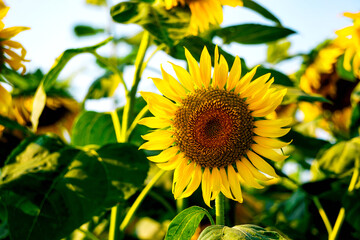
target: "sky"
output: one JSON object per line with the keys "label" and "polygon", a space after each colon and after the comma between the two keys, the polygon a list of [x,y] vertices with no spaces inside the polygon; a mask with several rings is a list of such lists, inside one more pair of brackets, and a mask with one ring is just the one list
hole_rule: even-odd
{"label": "sky", "polygon": [[[66,49],[89,46],[97,43],[107,38],[106,34],[101,34],[95,37],[77,38],[73,32],[74,25],[85,24],[97,27],[113,27],[116,36],[125,35],[132,35],[142,29],[134,24],[130,26],[112,23],[108,8],[87,5],[84,0],[5,0],[6,4],[11,8],[4,21],[6,27],[17,26],[26,26],[32,29],[21,33],[13,39],[21,42],[27,51],[27,59],[32,61],[26,64],[28,71],[35,71],[38,67],[45,72],[49,70],[58,56]],[[343,12],[360,12],[360,0],[314,0],[257,0],[256,2],[265,7],[276,16],[277,16],[285,27],[295,30],[296,34],[291,35],[288,39],[291,43],[290,54],[307,53],[326,39],[335,37],[335,31],[352,24],[351,20],[343,16]],[[93,57],[88,54],[76,56],[61,72],[60,79],[72,78],[72,92],[76,99],[80,100],[85,96],[88,86],[103,73],[96,65]],[[222,26],[227,26],[245,23],[259,23],[273,25],[273,23],[253,12],[241,7],[224,7],[224,21]],[[248,66],[253,66],[264,61],[266,57],[266,45],[249,45],[231,44],[223,47],[231,53],[244,58]],[[169,57],[164,53],[158,52],[148,65],[153,69],[158,69],[161,63],[167,71],[169,60],[179,64],[183,64]],[[287,74],[295,72],[301,63],[301,58],[281,63],[277,68]],[[125,76],[128,83],[132,81],[131,73],[134,69],[129,68]],[[152,85],[147,81],[143,81],[139,88],[147,89]],[[105,47],[98,52],[105,55],[110,52],[110,48]],[[152,71],[144,72],[144,78],[156,74]],[[119,51],[123,53],[128,50],[119,46]],[[108,1],[112,6],[119,1]]]}

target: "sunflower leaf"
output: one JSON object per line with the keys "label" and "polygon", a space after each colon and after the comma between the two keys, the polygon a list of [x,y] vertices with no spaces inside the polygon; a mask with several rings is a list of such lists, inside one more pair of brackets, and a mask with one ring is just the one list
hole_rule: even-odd
{"label": "sunflower leaf", "polygon": [[143,2],[122,2],[116,5],[111,8],[111,15],[114,21],[125,24],[135,23],[141,26],[153,35],[158,42],[163,43],[169,46],[173,45],[175,40],[182,39],[185,35],[187,33],[190,19],[190,11],[186,8],[176,7],[169,10],[166,10],[164,6],[160,5],[152,5],[151,3]]}
{"label": "sunflower leaf", "polygon": [[214,30],[211,34],[221,37],[226,44],[233,42],[237,42],[243,44],[260,44],[275,41],[286,37],[296,32],[288,28],[273,26],[269,26],[257,24],[240,24],[242,25],[237,25],[218,29]]}
{"label": "sunflower leaf", "polygon": [[136,146],[127,143],[122,144],[118,143],[106,145],[97,150],[82,151],[64,144],[60,139],[45,135],[32,137],[27,139],[15,149],[8,159],[6,165],[1,169],[0,182],[0,196],[3,203],[6,207],[11,239],[59,239],[67,236],[75,229],[91,219],[91,217],[98,214],[120,202],[125,202],[142,184],[146,177],[149,166],[143,151],[138,151]]}
{"label": "sunflower leaf", "polygon": [[252,10],[258,13],[264,17],[268,19],[273,21],[279,25],[281,25],[280,20],[270,12],[266,9],[257,3],[251,0],[243,0],[243,6]]}
{"label": "sunflower leaf", "polygon": [[226,240],[236,239],[255,240],[286,240],[280,234],[274,231],[269,231],[261,227],[255,225],[249,224],[245,224],[241,225],[238,225],[231,228],[226,226],[217,225],[213,225],[208,227],[203,230],[198,239],[199,240],[215,240],[219,239]]}
{"label": "sunflower leaf", "polygon": [[211,217],[207,210],[197,206],[193,206],[193,207],[188,208],[179,213],[171,222],[168,228],[168,230],[165,237],[165,240],[184,240],[191,239],[191,238],[194,234],[198,226],[205,215],[209,217],[210,221],[213,222]]}
{"label": "sunflower leaf", "polygon": [[287,87],[287,94],[286,94],[282,103],[284,105],[286,105],[292,103],[296,103],[300,101],[311,102],[321,102],[330,103],[331,105],[331,101],[320,95],[314,94],[308,94],[301,90],[297,88],[293,87]]}
{"label": "sunflower leaf", "polygon": [[19,130],[23,133],[29,136],[34,134],[28,129],[28,128],[22,125],[21,125],[16,121],[10,119],[5,116],[0,115],[0,125],[1,125],[11,130]]}
{"label": "sunflower leaf", "polygon": [[96,34],[105,32],[106,31],[102,28],[96,28],[86,25],[76,25],[74,28],[74,32],[77,37],[81,37],[88,36],[96,35]]}

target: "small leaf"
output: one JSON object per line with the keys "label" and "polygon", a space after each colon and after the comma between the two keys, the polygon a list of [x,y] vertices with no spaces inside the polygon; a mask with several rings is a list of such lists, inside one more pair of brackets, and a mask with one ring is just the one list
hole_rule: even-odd
{"label": "small leaf", "polygon": [[289,56],[288,51],[291,45],[292,44],[288,41],[275,41],[277,42],[272,42],[268,44],[267,55],[267,62],[274,64],[281,62],[283,60],[287,59]]}
{"label": "small leaf", "polygon": [[236,240],[234,239],[243,240],[286,240],[280,234],[274,231],[269,231],[261,227],[255,225],[247,224],[242,225],[238,225],[231,228],[225,226],[213,225],[208,227],[203,230],[198,239],[199,240]]}
{"label": "small leaf", "polygon": [[356,137],[360,135],[360,104],[358,103],[353,107],[352,112],[350,126],[350,133],[351,137]]}
{"label": "small leaf", "polygon": [[76,35],[76,36],[81,37],[86,36],[90,36],[95,35],[99,33],[103,33],[105,30],[101,28],[94,28],[90,26],[84,25],[78,25],[74,27],[74,31]]}
{"label": "small leaf", "polygon": [[34,97],[32,110],[30,118],[32,125],[34,133],[35,131],[36,133],[37,129],[39,123],[39,119],[46,104],[46,95],[43,84],[41,82],[38,88],[35,93]]}
{"label": "small leaf", "polygon": [[85,100],[90,99],[98,99],[106,97],[112,97],[114,93],[120,82],[120,80],[119,76],[115,74],[111,74],[107,73],[93,82],[89,88],[88,92],[86,95]]}
{"label": "small leaf", "polygon": [[4,116],[0,115],[0,125],[1,125],[8,129],[13,130],[19,130],[23,133],[29,136],[34,134],[26,127],[22,125],[21,125],[16,121],[10,119]]}
{"label": "small leaf", "polygon": [[190,18],[190,12],[188,8],[176,7],[169,10],[166,10],[164,6],[159,4],[155,5],[145,2],[133,2],[122,2],[116,5],[111,8],[111,15],[115,22],[127,24],[134,23],[141,26],[153,35],[158,42],[163,43],[169,46],[172,46],[175,40],[180,40],[187,34]]}
{"label": "small leaf", "polygon": [[165,240],[184,240],[191,239],[191,238],[194,234],[197,228],[204,216],[205,215],[206,215],[212,220],[209,213],[204,209],[200,207],[194,206],[189,208],[188,208],[179,213],[171,222],[168,228],[168,230],[165,237]]}
{"label": "small leaf", "polygon": [[336,63],[336,72],[339,76],[341,78],[349,81],[354,82],[356,81],[356,77],[354,75],[353,71],[349,71],[344,68],[344,55],[341,55],[338,59]]}
{"label": "small leaf", "polygon": [[293,87],[287,87],[287,92],[282,103],[284,105],[286,105],[292,103],[296,103],[300,101],[311,102],[321,102],[330,103],[331,105],[331,101],[320,95],[316,94],[308,94],[301,90],[297,88]]}
{"label": "small leaf", "polygon": [[213,34],[221,37],[226,44],[233,42],[237,42],[243,44],[258,44],[270,42],[278,40],[285,37],[296,32],[288,28],[269,26],[257,24],[243,24],[241,25],[232,26],[213,30]]}
{"label": "small leaf", "polygon": [[279,25],[281,25],[280,20],[270,12],[266,9],[260,5],[255,2],[251,0],[243,0],[243,6],[252,10],[258,13],[264,17],[268,19],[273,21]]}

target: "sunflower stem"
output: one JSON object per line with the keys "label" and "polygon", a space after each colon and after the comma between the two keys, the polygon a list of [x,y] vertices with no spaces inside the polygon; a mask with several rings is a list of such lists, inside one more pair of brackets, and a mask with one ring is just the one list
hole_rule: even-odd
{"label": "sunflower stem", "polygon": [[223,194],[220,192],[216,198],[215,201],[215,207],[216,221],[216,225],[225,225],[225,210],[224,203],[225,199]]}
{"label": "sunflower stem", "polygon": [[323,221],[327,231],[329,235],[330,235],[332,231],[332,227],[330,222],[320,202],[318,198],[318,197],[314,196],[316,197],[313,197],[313,200],[315,204],[318,209],[320,215]]}
{"label": "sunflower stem", "polygon": [[124,231],[130,222],[133,216],[143,200],[154,185],[160,178],[165,172],[165,170],[160,170],[150,181],[142,191],[137,198],[127,213],[120,226],[120,231]]}
{"label": "sunflower stem", "polygon": [[[345,209],[343,206],[340,210],[334,226],[333,230],[329,236],[329,240],[333,240],[337,239],[339,233],[344,220],[345,220]],[[355,165],[353,173],[348,189],[348,193],[351,193],[354,189],[357,182],[359,178],[360,168],[360,158],[356,158],[355,163]]]}

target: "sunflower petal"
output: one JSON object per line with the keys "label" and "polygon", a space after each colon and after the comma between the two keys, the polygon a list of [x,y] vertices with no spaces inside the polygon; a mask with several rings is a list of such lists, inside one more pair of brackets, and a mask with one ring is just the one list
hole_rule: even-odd
{"label": "sunflower petal", "polygon": [[211,175],[210,171],[208,167],[207,166],[204,170],[202,177],[202,184],[201,182],[202,188],[202,193],[204,201],[206,204],[207,205],[211,208],[210,204],[211,192],[211,182],[210,184],[211,179]]}
{"label": "sunflower petal", "polygon": [[201,166],[197,164],[195,167],[192,177],[192,178],[185,191],[184,191],[180,197],[183,198],[190,197],[188,196],[192,195],[199,186],[202,178],[202,173]]}
{"label": "sunflower petal", "polygon": [[251,151],[249,151],[248,150],[247,155],[252,164],[259,170],[264,173],[273,177],[278,177],[273,167],[258,155],[255,153]]}
{"label": "sunflower petal", "polygon": [[208,86],[210,85],[211,75],[211,57],[205,45],[200,58],[200,70],[202,83],[204,86]]}
{"label": "sunflower petal", "polygon": [[150,128],[161,128],[170,127],[168,126],[172,125],[172,121],[169,119],[154,117],[144,117],[146,118],[142,118],[138,123],[139,124],[144,125]]}
{"label": "sunflower petal", "polygon": [[155,93],[149,92],[140,92],[141,95],[148,104],[149,110],[151,113],[157,117],[164,118],[168,118],[174,115],[177,109],[176,105],[169,100]]}
{"label": "sunflower petal", "polygon": [[250,147],[254,150],[253,151],[262,156],[271,160],[276,161],[282,161],[284,160],[289,157],[284,155],[279,154],[273,150],[268,148],[263,147],[257,144],[254,144]]}
{"label": "sunflower petal", "polygon": [[227,198],[235,200],[232,195],[230,189],[230,185],[229,183],[227,174],[225,169],[224,168],[220,168],[221,184],[221,191]]}
{"label": "sunflower petal", "polygon": [[290,130],[290,128],[286,128],[284,129],[276,127],[256,127],[258,128],[253,128],[253,132],[258,135],[260,136],[267,137],[280,137],[286,135]]}
{"label": "sunflower petal", "polygon": [[[176,185],[179,181],[179,179],[181,175],[181,173],[183,173],[185,168],[187,165],[186,161],[179,161],[179,163],[177,167],[175,169],[173,177],[172,191],[173,195],[175,192],[175,187]],[[176,198],[174,195],[175,198],[176,200]]]}
{"label": "sunflower petal", "polygon": [[212,182],[211,183],[212,188],[211,189],[212,193],[211,200],[214,200],[218,195],[221,189],[221,178],[220,173],[217,167],[213,167],[215,168],[212,168],[211,179]]}
{"label": "sunflower petal", "polygon": [[257,68],[261,65],[257,65],[249,72],[244,75],[237,84],[235,88],[235,93],[238,94],[243,92],[248,86],[250,82],[254,76],[256,72]]}
{"label": "sunflower petal", "polygon": [[230,72],[229,75],[226,88],[229,91],[233,89],[236,85],[240,79],[241,75],[241,62],[239,57],[237,56],[236,56]]}
{"label": "sunflower petal", "polygon": [[214,88],[218,87],[219,89],[223,89],[227,81],[228,73],[228,65],[224,57],[221,54],[220,58],[220,62],[219,64],[215,69],[214,67],[213,82],[213,86]]}
{"label": "sunflower petal", "polygon": [[159,154],[155,156],[151,156],[147,157],[150,161],[158,163],[160,162],[164,162],[168,161],[174,157],[176,156],[176,155],[179,151],[179,147],[175,146],[164,150]]}
{"label": "sunflower petal", "polygon": [[261,117],[266,116],[275,110],[281,103],[287,91],[287,89],[283,89],[274,93],[272,97],[273,101],[273,102],[266,107],[262,109],[256,110],[252,112],[252,116],[255,117]]}
{"label": "sunflower petal", "polygon": [[179,96],[181,98],[185,98],[186,96],[186,91],[184,87],[171,75],[166,72],[163,68],[161,64],[160,66],[163,78],[168,84],[170,90],[171,88],[172,92]]}
{"label": "sunflower petal", "polygon": [[179,198],[182,194],[184,191],[184,190],[190,182],[191,181],[193,172],[194,172],[195,164],[191,162],[191,163],[186,166],[185,167],[181,173],[181,174],[179,177],[178,181],[175,186],[175,190],[174,195],[175,199]]}
{"label": "sunflower petal", "polygon": [[162,94],[170,99],[175,101],[177,102],[181,102],[181,99],[178,94],[177,94],[172,90],[167,82],[162,79],[158,78],[151,78],[154,83],[156,87]]}
{"label": "sunflower petal", "polygon": [[176,75],[180,82],[184,87],[190,91],[194,91],[194,84],[190,75],[185,69],[175,64],[171,63],[176,74]]}
{"label": "sunflower petal", "polygon": [[286,143],[279,140],[265,137],[257,136],[253,136],[253,140],[258,144],[264,147],[271,148],[282,148],[290,144],[291,142],[291,141]]}
{"label": "sunflower petal", "polygon": [[267,181],[271,179],[265,176],[265,175],[260,172],[259,171],[259,170],[254,167],[252,163],[250,163],[250,161],[244,157],[242,157],[241,160],[242,164],[243,162],[244,164],[255,178],[260,180],[263,181]]}
{"label": "sunflower petal", "polygon": [[287,126],[291,124],[293,120],[292,118],[281,118],[281,119],[263,120],[259,120],[254,123],[255,126],[260,127],[270,126],[271,127],[283,127]]}
{"label": "sunflower petal", "polygon": [[195,59],[187,49],[185,47],[185,56],[187,60],[189,68],[190,74],[194,83],[195,83],[198,88],[202,88],[202,85],[200,71],[199,66],[196,60]]}
{"label": "sunflower petal", "polygon": [[245,164],[238,160],[236,162],[237,170],[239,174],[245,182],[247,184],[253,187],[258,189],[262,189],[264,187],[261,185],[255,180],[250,171],[245,165]]}
{"label": "sunflower petal", "polygon": [[240,183],[235,171],[232,165],[228,165],[227,170],[228,168],[228,177],[230,185],[231,190],[234,197],[236,201],[240,202],[241,204],[243,201],[243,200]]}
{"label": "sunflower petal", "polygon": [[263,75],[252,81],[250,83],[246,89],[242,92],[242,97],[246,97],[246,98],[256,95],[254,94],[266,87],[267,85],[265,84],[269,79],[271,75],[272,74],[268,73],[264,75]]}
{"label": "sunflower petal", "polygon": [[184,155],[181,153],[180,153],[176,155],[171,159],[169,159],[169,161],[165,163],[158,163],[157,166],[162,169],[165,170],[172,170],[179,166],[179,164],[185,161]]}

